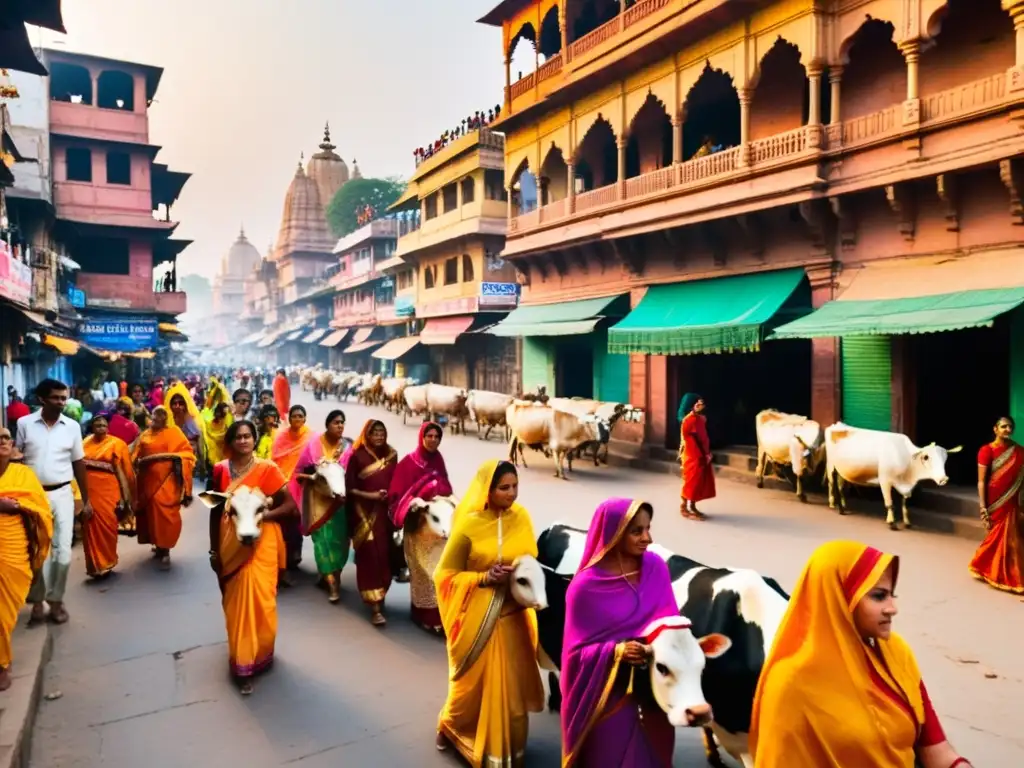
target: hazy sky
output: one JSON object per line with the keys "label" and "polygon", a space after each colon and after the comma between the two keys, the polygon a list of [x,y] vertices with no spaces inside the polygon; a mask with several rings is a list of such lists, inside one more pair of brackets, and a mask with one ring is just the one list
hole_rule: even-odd
{"label": "hazy sky", "polygon": [[151,142],[163,147],[156,160],[193,174],[171,214],[181,223],[175,236],[196,241],[181,255],[180,273],[197,272],[211,277],[244,221],[246,233],[262,253],[277,234],[284,196],[302,150],[308,158],[322,139],[324,120],[329,120],[336,150],[350,166],[356,158],[364,176],[409,175],[413,169],[412,148],[429,142],[468,113],[501,103],[504,80],[500,30],[475,23],[497,0],[140,0],[63,0],[67,36],[43,32],[43,41],[59,40],[56,47],[161,66],[165,69],[151,112]]}

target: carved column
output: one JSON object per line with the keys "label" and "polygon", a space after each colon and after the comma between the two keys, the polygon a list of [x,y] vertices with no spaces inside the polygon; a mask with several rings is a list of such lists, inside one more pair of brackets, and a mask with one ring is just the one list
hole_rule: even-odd
{"label": "carved column", "polygon": [[504,61],[505,67],[505,113],[510,112],[511,102],[511,59],[507,54]]}
{"label": "carved column", "polygon": [[618,159],[617,168],[617,197],[621,200],[625,198],[626,180],[626,151],[628,144],[628,138],[624,136],[617,138]]}
{"label": "carved column", "polygon": [[[842,402],[839,339],[831,337],[812,339],[812,380],[811,417],[823,425],[832,424],[840,420]],[[816,309],[834,298],[835,284],[834,264],[821,264],[806,268],[812,292],[812,306]]]}
{"label": "carved column", "polygon": [[561,50],[563,58],[563,66],[569,63],[569,50],[567,36],[567,21],[565,11],[565,2],[560,2],[558,8],[558,17],[561,40]]}
{"label": "carved column", "polygon": [[677,165],[683,162],[683,120],[678,116],[674,116],[672,120],[672,163]]}
{"label": "carved column", "polygon": [[566,158],[567,168],[567,186],[566,209],[565,213],[567,216],[572,215],[575,211],[575,171],[574,158],[570,156]]}
{"label": "carved column", "polygon": [[[1011,92],[1024,90],[1024,2],[1018,0],[1007,9],[1013,20],[1015,30],[1016,48],[1015,65],[1008,70],[1008,87]],[[1008,3],[1004,0],[1003,5],[1005,9]]]}
{"label": "carved column", "polygon": [[90,70],[91,86],[91,106],[98,106],[99,83],[98,83],[101,72],[94,70]]}
{"label": "carved column", "polygon": [[822,144],[821,109],[821,98],[822,70],[816,66],[807,73],[809,88],[808,119],[808,130],[807,135],[809,148],[819,148]]}
{"label": "carved column", "polygon": [[741,88],[738,92],[738,96],[740,104],[740,140],[741,146],[740,165],[744,167],[749,166],[751,158],[750,147],[750,107],[752,96],[751,88]]}
{"label": "carved column", "polygon": [[843,71],[841,65],[829,68],[829,80],[831,89],[829,125],[826,130],[829,148],[837,148],[841,146],[842,142],[841,111],[841,83]]}
{"label": "carved column", "polygon": [[905,58],[907,66],[907,88],[906,99],[903,105],[903,126],[910,127],[918,125],[920,121],[919,74],[920,40],[915,39],[904,42],[899,46]]}

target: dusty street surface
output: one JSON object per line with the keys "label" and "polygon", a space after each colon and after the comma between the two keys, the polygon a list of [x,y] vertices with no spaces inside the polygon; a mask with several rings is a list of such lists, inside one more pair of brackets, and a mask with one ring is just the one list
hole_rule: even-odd
{"label": "dusty street surface", "polygon": [[[122,538],[119,574],[100,586],[85,583],[80,548],[76,552],[67,604],[73,619],[56,633],[54,655],[46,675],[44,693],[62,692],[61,698],[41,703],[31,765],[37,768],[169,768],[240,765],[256,768],[287,765],[455,766],[458,762],[433,748],[435,718],[445,695],[446,665],[443,644],[408,624],[408,587],[397,584],[388,595],[389,626],[382,632],[371,627],[355,590],[353,566],[346,568],[342,605],[332,607],[313,585],[312,546],[306,545],[305,582],[280,594],[277,663],[248,700],[241,699],[228,682],[225,632],[216,581],[207,564],[207,513],[198,505],[185,512],[185,530],[170,573],[157,573],[148,548]],[[610,496],[641,497],[655,505],[654,531],[659,543],[709,564],[750,567],[775,577],[789,590],[813,547],[832,538],[853,538],[901,555],[898,628],[913,646],[946,733],[977,766],[1024,766],[1021,704],[1024,700],[1024,601],[973,582],[965,569],[974,548],[968,540],[916,532],[890,532],[879,519],[839,517],[820,504],[801,505],[783,492],[719,482],[719,497],[703,507],[714,519],[700,524],[678,517],[678,483],[668,476],[581,465],[570,482],[553,478],[551,462],[535,453],[521,476],[521,501],[532,514],[537,530],[557,520],[585,527],[596,505]],[[500,441],[480,442],[471,430],[468,436],[445,436],[442,447],[457,493],[465,488],[480,461],[508,453]],[[557,717],[546,713],[532,717],[528,765],[543,768],[560,764]],[[352,437],[368,415],[378,416],[389,426],[391,443],[403,454],[413,448],[417,430],[381,410],[343,403]],[[698,734],[679,731],[676,765],[705,765]],[[310,409],[310,424],[318,430],[335,402],[319,403],[295,393]]]}

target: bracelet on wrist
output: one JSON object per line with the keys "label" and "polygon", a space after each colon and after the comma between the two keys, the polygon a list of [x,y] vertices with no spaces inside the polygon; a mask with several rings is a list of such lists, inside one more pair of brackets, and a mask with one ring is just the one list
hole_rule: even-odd
{"label": "bracelet on wrist", "polygon": [[968,759],[964,757],[958,757],[948,768],[958,768],[958,766],[969,766],[971,765]]}

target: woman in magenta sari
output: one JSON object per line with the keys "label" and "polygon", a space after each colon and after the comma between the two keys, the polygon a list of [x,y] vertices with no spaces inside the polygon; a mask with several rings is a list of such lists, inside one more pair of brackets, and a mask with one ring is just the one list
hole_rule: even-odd
{"label": "woman in magenta sari", "polygon": [[[453,492],[444,460],[438,449],[442,438],[442,429],[437,423],[427,421],[421,426],[416,449],[401,460],[397,466],[389,490],[390,518],[396,530],[405,528],[410,503],[415,499],[430,501],[440,496],[451,496]],[[433,573],[443,551],[444,541],[423,531],[406,530],[403,539],[403,550],[395,554],[403,555],[398,565],[400,571],[405,570],[409,573],[411,604],[411,618],[415,624],[437,634],[444,633],[433,583]]]}
{"label": "woman in magenta sari", "polygon": [[675,731],[651,695],[648,674],[635,668],[648,662],[649,648],[636,640],[655,619],[678,615],[667,566],[659,556],[648,552],[652,506],[642,501],[610,498],[597,509],[590,526],[581,567],[569,585],[566,600],[566,625],[561,667],[563,768],[605,765],[627,768],[667,768],[672,765]]}
{"label": "woman in magenta sari", "polygon": [[1000,590],[1024,595],[1024,514],[1022,508],[1024,481],[1024,448],[1011,439],[1016,425],[1011,417],[1001,417],[994,427],[995,440],[980,449],[978,459],[978,489],[981,512],[988,534],[976,552],[968,568],[974,577]]}
{"label": "woman in magenta sari", "polygon": [[388,494],[398,455],[387,442],[387,429],[381,421],[369,419],[353,445],[346,469],[347,506],[349,529],[355,554],[357,586],[363,600],[371,609],[371,624],[382,628],[387,622],[382,612],[385,596],[393,580],[394,544],[388,510]]}

